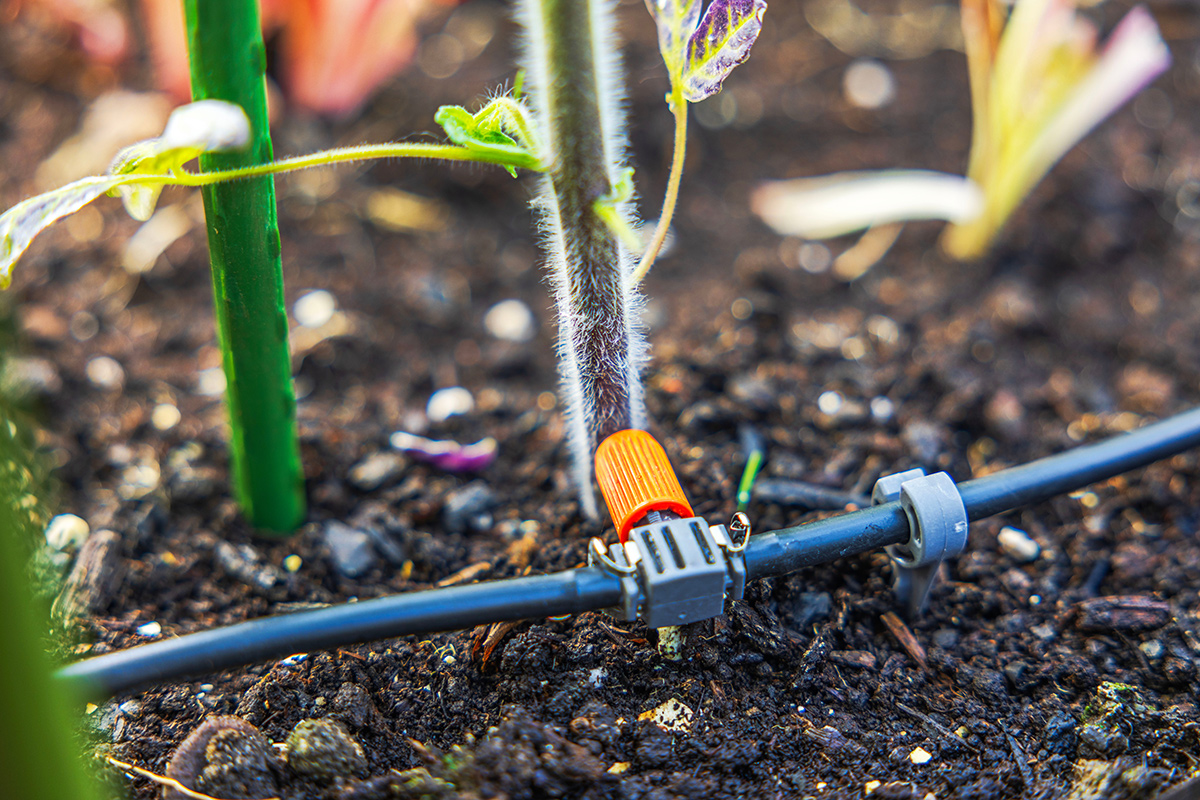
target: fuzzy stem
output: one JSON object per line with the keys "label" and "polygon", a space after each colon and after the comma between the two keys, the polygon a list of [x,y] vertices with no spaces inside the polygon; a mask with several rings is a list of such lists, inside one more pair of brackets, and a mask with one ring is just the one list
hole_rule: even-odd
{"label": "fuzzy stem", "polygon": [[528,73],[549,169],[548,184],[541,203],[556,291],[560,331],[560,356],[575,476],[585,514],[598,517],[592,482],[592,456],[599,441],[613,432],[644,425],[643,399],[638,372],[642,348],[632,284],[628,280],[632,259],[619,245],[608,225],[594,211],[595,201],[609,194],[620,173],[623,129],[615,82],[609,0],[523,0],[520,9],[527,36]]}
{"label": "fuzzy stem", "polygon": [[[227,399],[231,430],[230,453],[235,492],[248,519],[258,528],[281,532],[293,531],[305,517],[304,484],[299,452],[284,301],[280,243],[273,180],[266,176],[251,178],[236,185],[212,185],[203,190],[218,333],[227,381]],[[204,155],[199,161],[204,171],[238,168],[273,160],[267,120],[265,88],[265,55],[256,0],[184,0],[194,99],[220,99],[241,105],[251,122],[252,140],[245,152]]]}
{"label": "fuzzy stem", "polygon": [[635,287],[642,281],[652,266],[668,234],[677,202],[686,153],[687,127],[687,104],[683,97],[682,88],[678,81],[674,81],[669,98],[669,104],[675,120],[673,155],[668,182],[661,213],[652,238],[631,278],[631,282]]}

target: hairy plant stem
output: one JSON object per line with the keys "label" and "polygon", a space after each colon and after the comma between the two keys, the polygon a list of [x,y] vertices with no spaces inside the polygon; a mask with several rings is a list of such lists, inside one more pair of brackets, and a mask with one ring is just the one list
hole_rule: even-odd
{"label": "hairy plant stem", "polygon": [[[290,533],[305,517],[304,483],[299,453],[284,302],[280,244],[273,179],[253,176],[236,185],[210,185],[203,190],[218,334],[227,384],[226,395],[230,421],[230,454],[235,493],[247,518],[259,529]],[[265,88],[265,55],[256,0],[184,0],[194,99],[220,99],[243,107],[251,123],[251,145],[243,152],[204,155],[199,159],[203,171],[240,168],[273,160],[267,120]]]}
{"label": "hairy plant stem", "polygon": [[519,13],[526,32],[526,67],[549,172],[540,203],[557,303],[560,330],[559,345],[574,471],[584,513],[598,517],[592,482],[592,456],[599,441],[615,431],[645,425],[639,370],[643,348],[633,284],[629,279],[633,260],[593,208],[597,200],[609,195],[621,172],[624,144],[616,81],[615,47],[611,39],[610,0],[522,0]]}
{"label": "hairy plant stem", "polygon": [[386,144],[354,146],[281,159],[268,163],[228,169],[195,173],[184,171],[164,175],[129,173],[119,184],[170,185],[202,187],[228,182],[325,166],[366,160],[390,158],[421,158],[441,161],[483,163],[542,171],[544,167],[534,157],[515,157],[502,161],[494,154],[481,152],[454,145],[415,143],[390,143]]}
{"label": "hairy plant stem", "polygon": [[677,203],[682,173],[686,156],[687,124],[687,104],[683,96],[682,88],[677,81],[673,80],[668,102],[675,120],[673,154],[667,187],[660,216],[652,238],[630,280],[634,286],[640,284],[652,266],[666,239]]}

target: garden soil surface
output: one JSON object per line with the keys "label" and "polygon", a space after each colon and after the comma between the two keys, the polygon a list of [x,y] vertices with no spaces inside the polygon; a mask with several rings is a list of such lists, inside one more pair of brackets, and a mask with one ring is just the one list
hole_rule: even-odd
{"label": "garden soil surface", "polygon": [[[270,791],[288,798],[482,797],[691,798],[780,797],[1154,797],[1194,775],[1200,750],[1200,453],[1190,452],[1064,497],[973,524],[966,553],[948,565],[922,618],[897,625],[888,558],[877,551],[757,583],[721,617],[689,627],[683,661],[663,660],[655,631],[599,613],[364,644],[147,688],[80,711],[96,751],[162,774],[179,743],[209,717],[235,714],[280,744],[302,719],[334,718],[364,753],[344,742],[331,770],[270,772]],[[937,250],[938,223],[910,225],[882,261],[853,282],[836,279],[828,261],[853,243],[806,244],[771,233],[749,210],[759,180],[895,165],[962,172],[971,130],[964,57],[953,48],[955,24],[927,2],[870,3],[871,24],[856,22],[851,5],[773,2],[754,54],[717,97],[696,108],[673,246],[645,282],[651,359],[645,371],[649,417],[699,515],[718,523],[731,515],[743,463],[737,427],[751,423],[769,442],[768,478],[806,481],[862,497],[879,476],[918,466],[966,479],[1110,436],[1200,404],[1200,26],[1190,3],[1151,0],[1176,59],[1171,71],[1066,157],[1011,221],[991,255],[975,264],[950,263]],[[162,200],[194,228],[140,275],[121,266],[136,225],[110,200],[47,233],[18,268],[10,295],[24,374],[58,483],[53,506],[118,535],[114,560],[124,578],[63,626],[63,658],[97,655],[161,638],[325,604],[582,566],[589,537],[614,533],[582,516],[569,475],[554,356],[555,325],[529,203],[537,180],[486,168],[391,162],[283,177],[278,182],[288,305],[315,288],[331,292],[338,309],[321,328],[291,323],[309,519],[292,539],[259,537],[240,516],[229,491],[228,454],[206,255],[190,195],[172,189]],[[150,90],[145,69],[88,66],[62,35],[23,14],[0,29],[0,196],[6,208],[39,188],[34,172],[76,130],[96,96],[121,87]],[[456,35],[468,57],[452,77],[438,78],[437,47],[349,121],[284,116],[275,133],[280,155],[367,141],[436,137],[432,116],[439,103],[471,104],[512,78],[513,29],[500,5],[473,1],[427,25],[429,35]],[[630,141],[644,215],[655,216],[665,181],[671,126],[651,25],[641,1],[619,5],[629,73]],[[464,443],[494,436],[500,456],[478,476],[453,475],[394,453],[388,436],[400,429]],[[842,88],[848,66],[877,57],[894,80],[894,100],[875,111],[853,105]],[[515,344],[488,333],[486,311],[511,298],[533,310],[533,339]],[[748,510],[757,532],[833,513],[756,500]],[[472,393],[473,410],[439,423],[424,413],[433,392],[457,385]],[[115,792],[146,800],[162,788],[96,761]],[[1041,550],[1028,561],[999,545],[1004,527],[1022,530]],[[369,535],[366,549],[336,558],[338,522]],[[673,728],[646,717],[669,700],[689,709]],[[1090,11],[1107,31],[1128,6],[1111,2]]]}

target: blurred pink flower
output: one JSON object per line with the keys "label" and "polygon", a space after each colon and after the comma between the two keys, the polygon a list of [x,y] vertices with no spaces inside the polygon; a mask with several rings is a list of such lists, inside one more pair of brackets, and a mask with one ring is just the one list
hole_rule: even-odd
{"label": "blurred pink flower", "polygon": [[[412,59],[418,40],[417,26],[439,8],[455,4],[458,0],[260,0],[265,37],[278,36],[278,79],[289,102],[308,110],[341,116],[356,111],[381,84],[401,71]],[[73,29],[88,57],[105,64],[119,64],[131,55],[130,23],[117,0],[6,0],[10,14],[39,11],[53,24]],[[138,5],[158,85],[181,103],[191,99],[182,0],[139,0]]]}

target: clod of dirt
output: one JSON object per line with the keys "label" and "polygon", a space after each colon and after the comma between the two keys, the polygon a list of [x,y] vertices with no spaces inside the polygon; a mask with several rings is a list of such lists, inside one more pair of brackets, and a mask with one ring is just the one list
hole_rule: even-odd
{"label": "clod of dirt", "polygon": [[1152,769],[1132,758],[1120,758],[1111,762],[1096,760],[1081,760],[1076,765],[1076,780],[1066,800],[1139,800],[1158,796],[1158,790],[1169,774],[1164,770]]}
{"label": "clod of dirt", "polygon": [[329,719],[306,719],[297,724],[287,738],[287,764],[293,772],[321,783],[332,783],[337,780],[363,776],[367,766],[363,749],[360,744],[351,737],[339,722]]}
{"label": "clod of dirt", "polygon": [[[278,796],[281,766],[269,740],[254,726],[237,717],[221,716],[210,718],[193,731],[178,747],[169,762],[166,775],[187,787],[215,798],[224,798],[253,800]],[[185,800],[186,796],[174,788],[165,787],[162,800]]]}

